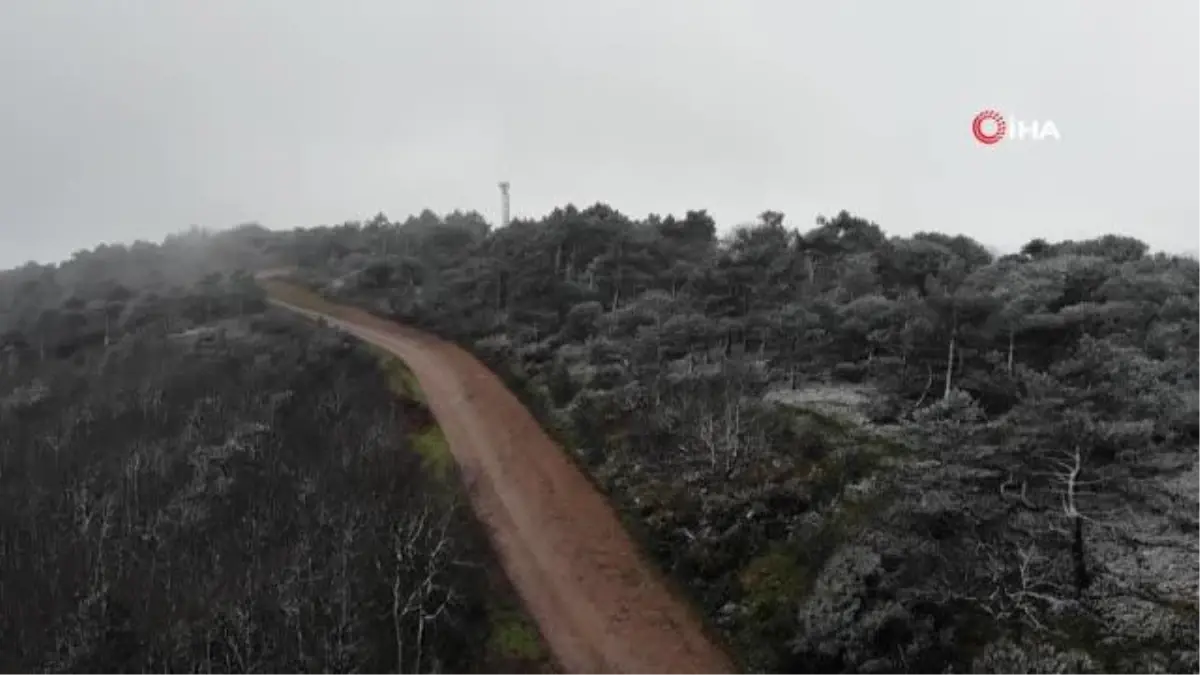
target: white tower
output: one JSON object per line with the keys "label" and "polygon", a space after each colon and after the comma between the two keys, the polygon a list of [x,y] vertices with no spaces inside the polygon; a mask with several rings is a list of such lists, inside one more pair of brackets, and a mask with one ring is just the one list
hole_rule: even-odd
{"label": "white tower", "polygon": [[509,193],[510,183],[507,181],[500,181],[499,186],[501,193],[501,226],[508,226],[510,219],[510,197]]}

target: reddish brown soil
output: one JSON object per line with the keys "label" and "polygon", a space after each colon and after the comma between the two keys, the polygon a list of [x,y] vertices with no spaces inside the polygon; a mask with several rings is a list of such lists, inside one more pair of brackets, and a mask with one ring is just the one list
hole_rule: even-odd
{"label": "reddish brown soil", "polygon": [[304,300],[277,282],[266,282],[273,295],[323,310],[317,312],[277,300],[280,305],[329,322],[402,358],[417,377],[446,436],[468,486],[476,512],[487,527],[502,564],[560,664],[569,672],[616,673],[732,672],[733,662],[705,636],[701,623],[685,605],[672,596],[655,570],[643,560],[612,508],[495,374],[461,348],[416,330],[385,321],[360,310]]}

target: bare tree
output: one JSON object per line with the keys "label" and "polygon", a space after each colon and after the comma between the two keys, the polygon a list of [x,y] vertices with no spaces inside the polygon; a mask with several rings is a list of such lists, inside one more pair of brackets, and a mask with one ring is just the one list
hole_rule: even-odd
{"label": "bare tree", "polygon": [[[434,664],[426,663],[427,634],[443,619],[458,599],[457,593],[445,577],[454,560],[454,547],[449,530],[451,512],[436,513],[427,500],[420,510],[395,527],[392,542],[394,561],[392,588],[392,619],[397,655],[396,672],[429,672]],[[405,659],[409,652],[412,658],[407,665]]]}

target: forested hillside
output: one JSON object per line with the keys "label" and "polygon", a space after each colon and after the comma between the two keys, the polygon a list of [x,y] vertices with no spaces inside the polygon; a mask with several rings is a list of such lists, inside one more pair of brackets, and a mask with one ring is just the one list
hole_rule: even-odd
{"label": "forested hillside", "polygon": [[635,221],[602,204],[491,229],[477,214],[421,214],[398,224],[385,218],[281,234],[272,246],[316,289],[459,340],[501,372],[617,503],[658,561],[679,580],[749,668],[782,671],[1033,671],[1193,670],[1197,668],[1197,428],[1198,266],[1194,259],[1148,253],[1144,243],[1120,236],[1054,243],[1032,240],[1020,253],[996,258],[970,238],[938,233],[889,238],[878,226],[843,212],[802,233],[775,211],[721,239],[706,212]]}
{"label": "forested hillside", "polygon": [[[418,459],[378,448],[409,447],[422,422],[377,395],[388,385],[362,351],[324,333],[319,340],[264,310],[251,270],[289,265],[314,289],[457,340],[499,372],[618,506],[651,555],[677,580],[748,669],[784,672],[1193,671],[1197,670],[1197,415],[1200,272],[1196,260],[1149,253],[1144,243],[1123,237],[1026,245],[1020,253],[996,258],[970,238],[937,233],[895,237],[845,211],[802,232],[773,212],[723,238],[705,211],[636,221],[598,204],[494,229],[476,213],[431,214],[282,232],[250,226],[213,236],[195,232],[156,246],[103,247],[56,268],[27,266],[0,277],[0,334],[4,334],[0,418],[0,536],[4,614],[0,651],[11,668],[248,669],[321,668],[462,668],[476,659],[485,581],[471,566],[453,567],[458,612],[418,656],[411,646],[420,623],[407,623],[402,641],[393,632],[399,536],[423,518],[441,518],[464,559],[485,559],[469,518],[431,498]],[[419,545],[427,569],[439,548]]]}
{"label": "forested hillside", "polygon": [[34,266],[0,273],[0,655],[0,670],[11,672],[466,672],[544,668],[539,635],[523,616],[463,498],[439,430],[403,368],[336,334],[269,307],[250,273],[261,261],[250,229],[214,237],[196,231],[157,245],[100,247],[59,266]]}

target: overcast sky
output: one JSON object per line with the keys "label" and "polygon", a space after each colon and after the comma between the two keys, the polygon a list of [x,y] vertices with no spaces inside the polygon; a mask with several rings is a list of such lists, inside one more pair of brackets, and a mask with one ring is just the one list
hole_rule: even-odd
{"label": "overcast sky", "polygon": [[[418,210],[476,209],[498,221],[498,179],[511,180],[514,215],[540,215],[558,205],[605,202],[633,216],[708,208],[723,227],[747,221],[766,208],[784,211],[790,223],[808,229],[817,214],[847,209],[899,235],[929,229],[965,234],[1007,250],[1038,236],[1056,239],[1122,232],[1169,250],[1196,249],[1200,214],[1200,4],[1193,0],[945,1],[561,0],[320,1],[316,0],[69,1],[7,0],[0,2],[0,266],[57,259],[102,242],[155,239],[193,224],[219,228],[253,220],[273,228],[339,222],[383,212],[396,219]],[[992,107],[1011,119],[1053,121],[1062,137],[979,145],[970,133],[973,116]]]}

